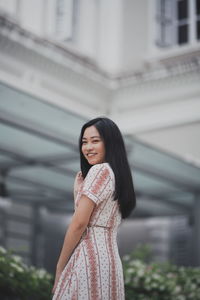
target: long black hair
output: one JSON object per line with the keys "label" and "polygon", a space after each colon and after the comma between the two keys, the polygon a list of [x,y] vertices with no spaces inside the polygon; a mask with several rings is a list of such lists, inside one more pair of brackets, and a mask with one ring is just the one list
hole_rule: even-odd
{"label": "long black hair", "polygon": [[99,117],[89,121],[83,125],[81,131],[79,139],[80,162],[83,178],[85,178],[89,170],[93,166],[88,163],[82,152],[82,139],[84,132],[87,127],[94,126],[98,131],[100,135],[103,140],[105,147],[105,162],[108,162],[112,169],[114,173],[115,177],[115,189],[114,200],[118,200],[120,211],[123,219],[127,218],[135,207],[136,205],[136,197],[133,184],[132,176],[130,168],[128,161],[124,142],[120,131],[118,127],[111,119],[104,117]]}

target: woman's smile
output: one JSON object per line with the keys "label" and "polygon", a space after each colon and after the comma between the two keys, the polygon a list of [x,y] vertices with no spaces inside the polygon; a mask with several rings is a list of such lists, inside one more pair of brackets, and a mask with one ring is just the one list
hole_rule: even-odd
{"label": "woman's smile", "polygon": [[88,153],[87,156],[92,156],[96,155],[96,153]]}

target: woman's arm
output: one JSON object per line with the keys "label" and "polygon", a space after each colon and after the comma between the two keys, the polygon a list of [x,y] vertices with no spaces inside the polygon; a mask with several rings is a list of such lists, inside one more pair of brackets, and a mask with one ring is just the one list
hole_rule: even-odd
{"label": "woman's arm", "polygon": [[93,210],[96,204],[86,196],[84,194],[80,199],[78,206],[75,211],[67,231],[65,236],[63,245],[60,256],[58,260],[56,268],[56,272],[54,284],[52,291],[52,293],[54,293],[61,274],[72,253],[79,241],[88,224]]}
{"label": "woman's arm", "polygon": [[56,268],[58,272],[62,271],[64,268],[72,253],[79,241],[89,222],[90,218],[90,217],[95,206],[95,203],[86,196],[84,194],[80,199],[79,204],[75,211],[67,231],[65,236],[63,245],[59,259],[58,258],[57,268]]}

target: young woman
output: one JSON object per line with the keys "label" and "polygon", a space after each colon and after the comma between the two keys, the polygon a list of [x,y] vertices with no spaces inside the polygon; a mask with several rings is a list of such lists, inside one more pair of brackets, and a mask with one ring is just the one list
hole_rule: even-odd
{"label": "young woman", "polygon": [[67,231],[61,253],[57,264],[55,280],[54,286],[52,291],[54,300],[125,300],[123,272],[122,265],[118,250],[117,241],[117,230],[122,220],[126,218],[130,215],[136,204],[136,200],[131,173],[127,158],[124,142],[120,131],[116,124],[111,120],[104,117],[100,117],[92,120],[83,125],[79,140],[81,170],[75,178],[74,191],[75,211]]}

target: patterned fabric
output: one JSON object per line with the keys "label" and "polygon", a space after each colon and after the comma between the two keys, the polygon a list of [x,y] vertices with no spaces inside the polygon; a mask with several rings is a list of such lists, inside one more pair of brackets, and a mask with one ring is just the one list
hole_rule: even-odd
{"label": "patterned fabric", "polygon": [[119,210],[118,201],[113,201],[115,186],[115,180],[113,171],[108,163],[103,163],[92,166],[89,171],[78,192],[75,202],[75,208],[77,207],[80,199],[83,194],[89,197],[96,205],[90,219],[87,229],[83,234],[78,244],[74,250],[60,277],[60,278],[52,300],[124,300],[124,281],[122,265],[118,250],[117,239],[117,229],[121,222],[121,215]]}

